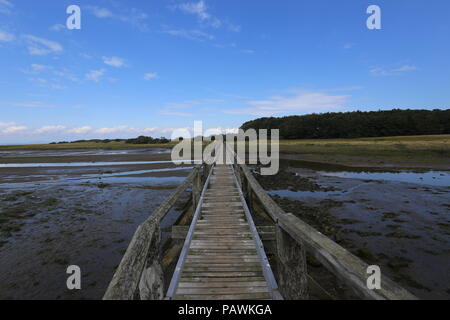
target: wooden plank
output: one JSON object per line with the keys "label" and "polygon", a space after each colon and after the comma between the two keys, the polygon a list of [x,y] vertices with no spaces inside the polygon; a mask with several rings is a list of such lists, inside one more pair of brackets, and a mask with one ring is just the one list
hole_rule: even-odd
{"label": "wooden plank", "polygon": [[259,258],[256,254],[251,255],[231,254],[219,254],[201,255],[190,254],[187,258],[187,259],[191,259],[202,258],[202,259],[209,258],[213,258],[218,257],[226,259],[253,259],[258,260]]}
{"label": "wooden plank", "polygon": [[261,267],[259,266],[240,266],[236,267],[216,266],[211,266],[207,265],[209,266],[184,266],[183,271],[184,273],[188,273],[190,272],[194,273],[209,272],[260,272]]}
{"label": "wooden plank", "polygon": [[262,271],[254,272],[256,271],[245,271],[241,272],[237,271],[236,272],[232,271],[228,272],[216,272],[200,271],[196,271],[194,272],[183,272],[183,277],[189,277],[189,275],[197,277],[211,278],[211,277],[215,278],[230,277],[234,278],[237,277],[242,277],[259,276],[263,276],[263,275]]}
{"label": "wooden plank", "polygon": [[242,294],[220,295],[177,295],[176,294],[175,299],[180,300],[254,300],[269,299],[271,298],[269,294],[270,293],[250,293],[248,294]]}
{"label": "wooden plank", "polygon": [[[221,237],[233,235],[237,237],[251,237],[251,233],[248,229],[246,232],[237,232],[234,230],[223,229],[221,230],[213,229],[215,230],[200,230],[198,228],[193,237],[207,236],[205,237],[214,236]],[[275,226],[261,226],[257,228],[258,232],[262,240],[266,241],[275,240]],[[177,239],[184,239],[186,236],[188,230],[188,226],[172,226],[172,238]]]}
{"label": "wooden plank", "polygon": [[265,281],[237,281],[233,282],[229,281],[228,282],[224,281],[226,282],[180,282],[179,284],[179,288],[230,288],[253,287],[267,287],[267,285]]}
{"label": "wooden plank", "polygon": [[237,245],[244,245],[242,246],[248,245],[255,246],[255,242],[252,240],[245,240],[241,239],[237,240],[229,240],[225,239],[219,243],[215,240],[217,239],[214,239],[210,240],[192,240],[191,244],[200,246],[201,245],[208,245],[206,246],[225,244],[226,246]]}
{"label": "wooden plank", "polygon": [[[215,297],[247,299],[267,299],[271,297],[263,273],[260,258],[257,254],[256,245],[246,218],[240,194],[236,185],[233,172],[227,165],[221,168],[215,166],[209,185],[204,197],[201,210],[201,218],[196,223],[194,232],[186,259],[181,271],[180,281],[175,294],[175,298],[191,299],[196,298],[201,299]],[[186,233],[185,229],[174,230],[173,235],[179,237]],[[257,285],[252,285],[248,283],[257,283]]]}
{"label": "wooden plank", "polygon": [[242,203],[240,202],[236,202],[220,203],[216,203],[210,202],[208,203],[203,203],[203,208],[214,208],[220,206],[220,204],[225,205],[225,203],[227,207],[242,207]]}
{"label": "wooden plank", "polygon": [[242,277],[224,277],[208,278],[194,277],[196,276],[188,277],[182,276],[180,282],[191,282],[202,283],[227,282],[231,284],[232,283],[254,282],[264,281],[265,283],[265,278],[261,275],[262,276]]}
{"label": "wooden plank", "polygon": [[252,287],[248,287],[230,288],[190,288],[180,287],[177,291],[177,295],[218,295],[239,294],[262,293],[268,293],[268,289],[267,286],[263,287],[263,286]]}

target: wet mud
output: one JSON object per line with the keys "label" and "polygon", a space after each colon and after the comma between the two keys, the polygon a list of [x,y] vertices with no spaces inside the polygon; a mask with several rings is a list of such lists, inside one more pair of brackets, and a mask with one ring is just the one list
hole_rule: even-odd
{"label": "wet mud", "polygon": [[[148,218],[157,207],[170,195],[189,173],[191,166],[180,167],[167,163],[150,163],[145,165],[127,164],[107,166],[69,167],[0,168],[0,299],[101,299],[138,225]],[[71,291],[67,289],[66,282],[68,276],[66,272],[68,265],[77,265],[81,267],[82,281],[82,289]],[[167,160],[168,154],[151,153],[144,156],[137,161],[156,161]],[[131,154],[128,159],[126,155],[119,155],[119,158],[95,159],[100,161],[136,161],[135,154]],[[27,156],[34,158],[32,162],[49,163],[49,158],[35,159],[36,153]],[[16,163],[17,157],[9,153],[10,162],[3,156],[2,162]],[[91,161],[91,158],[75,155],[77,161]],[[62,162],[68,162],[64,155],[58,155]],[[175,216],[180,213],[175,209],[169,214]]]}
{"label": "wet mud", "polygon": [[[276,176],[268,178],[259,175],[257,167],[255,176],[276,202],[286,211],[294,214],[368,263],[379,265],[386,275],[422,299],[450,299],[450,186],[447,182],[450,176],[450,172],[439,167],[439,171],[421,170],[406,170],[402,168],[356,168],[300,161],[282,161],[280,171]],[[310,257],[308,267],[312,276],[336,298],[354,298],[351,294],[340,288],[340,283],[335,281],[330,287],[330,278],[317,261]]]}

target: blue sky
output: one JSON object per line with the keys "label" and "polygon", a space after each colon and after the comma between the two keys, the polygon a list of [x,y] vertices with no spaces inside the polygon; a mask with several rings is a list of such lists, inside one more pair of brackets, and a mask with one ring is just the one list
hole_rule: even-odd
{"label": "blue sky", "polygon": [[[285,0],[276,1],[262,0],[192,0],[169,1],[115,0],[0,0],[0,144],[44,142],[93,138],[127,138],[141,134],[170,137],[173,128],[192,128],[194,120],[202,120],[204,128],[237,129],[243,122],[263,116],[277,116],[335,111],[372,110],[397,108],[448,108],[450,99],[450,2],[446,0],[383,1]],[[79,5],[82,13],[82,30],[69,30],[65,27],[67,18],[66,9],[69,5]],[[366,26],[367,6],[377,4],[382,11],[382,30],[369,30]]]}

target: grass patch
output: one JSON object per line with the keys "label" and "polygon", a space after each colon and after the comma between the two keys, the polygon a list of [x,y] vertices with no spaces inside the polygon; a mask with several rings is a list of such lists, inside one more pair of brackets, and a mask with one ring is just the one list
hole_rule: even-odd
{"label": "grass patch", "polygon": [[374,158],[380,160],[430,162],[448,161],[450,154],[450,135],[435,135],[433,136],[416,136],[394,137],[370,138],[348,139],[327,139],[305,140],[284,140],[280,141],[280,153],[295,154],[324,155],[332,157],[341,156]]}

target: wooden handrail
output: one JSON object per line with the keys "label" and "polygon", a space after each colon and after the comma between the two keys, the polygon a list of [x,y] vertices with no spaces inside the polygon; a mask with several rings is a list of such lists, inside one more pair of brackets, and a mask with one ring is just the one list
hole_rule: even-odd
{"label": "wooden handrail", "polygon": [[322,263],[322,265],[343,281],[361,295],[364,299],[389,300],[414,300],[418,298],[394,282],[387,277],[381,275],[381,289],[377,290],[372,290],[368,288],[366,284],[368,275],[366,272],[369,265],[327,237],[310,226],[294,215],[284,212],[270,196],[266,192],[257,181],[253,175],[245,164],[238,164],[248,185],[266,212],[273,220],[275,224],[288,234],[298,243],[305,246],[306,250]]}
{"label": "wooden handrail", "polygon": [[136,291],[140,281],[142,273],[145,267],[151,247],[159,245],[160,235],[159,225],[161,221],[171,209],[181,195],[189,186],[193,182],[195,177],[199,174],[199,167],[195,167],[184,181],[153,213],[149,218],[138,227],[111,281],[103,298],[105,300],[131,300],[135,298]]}

